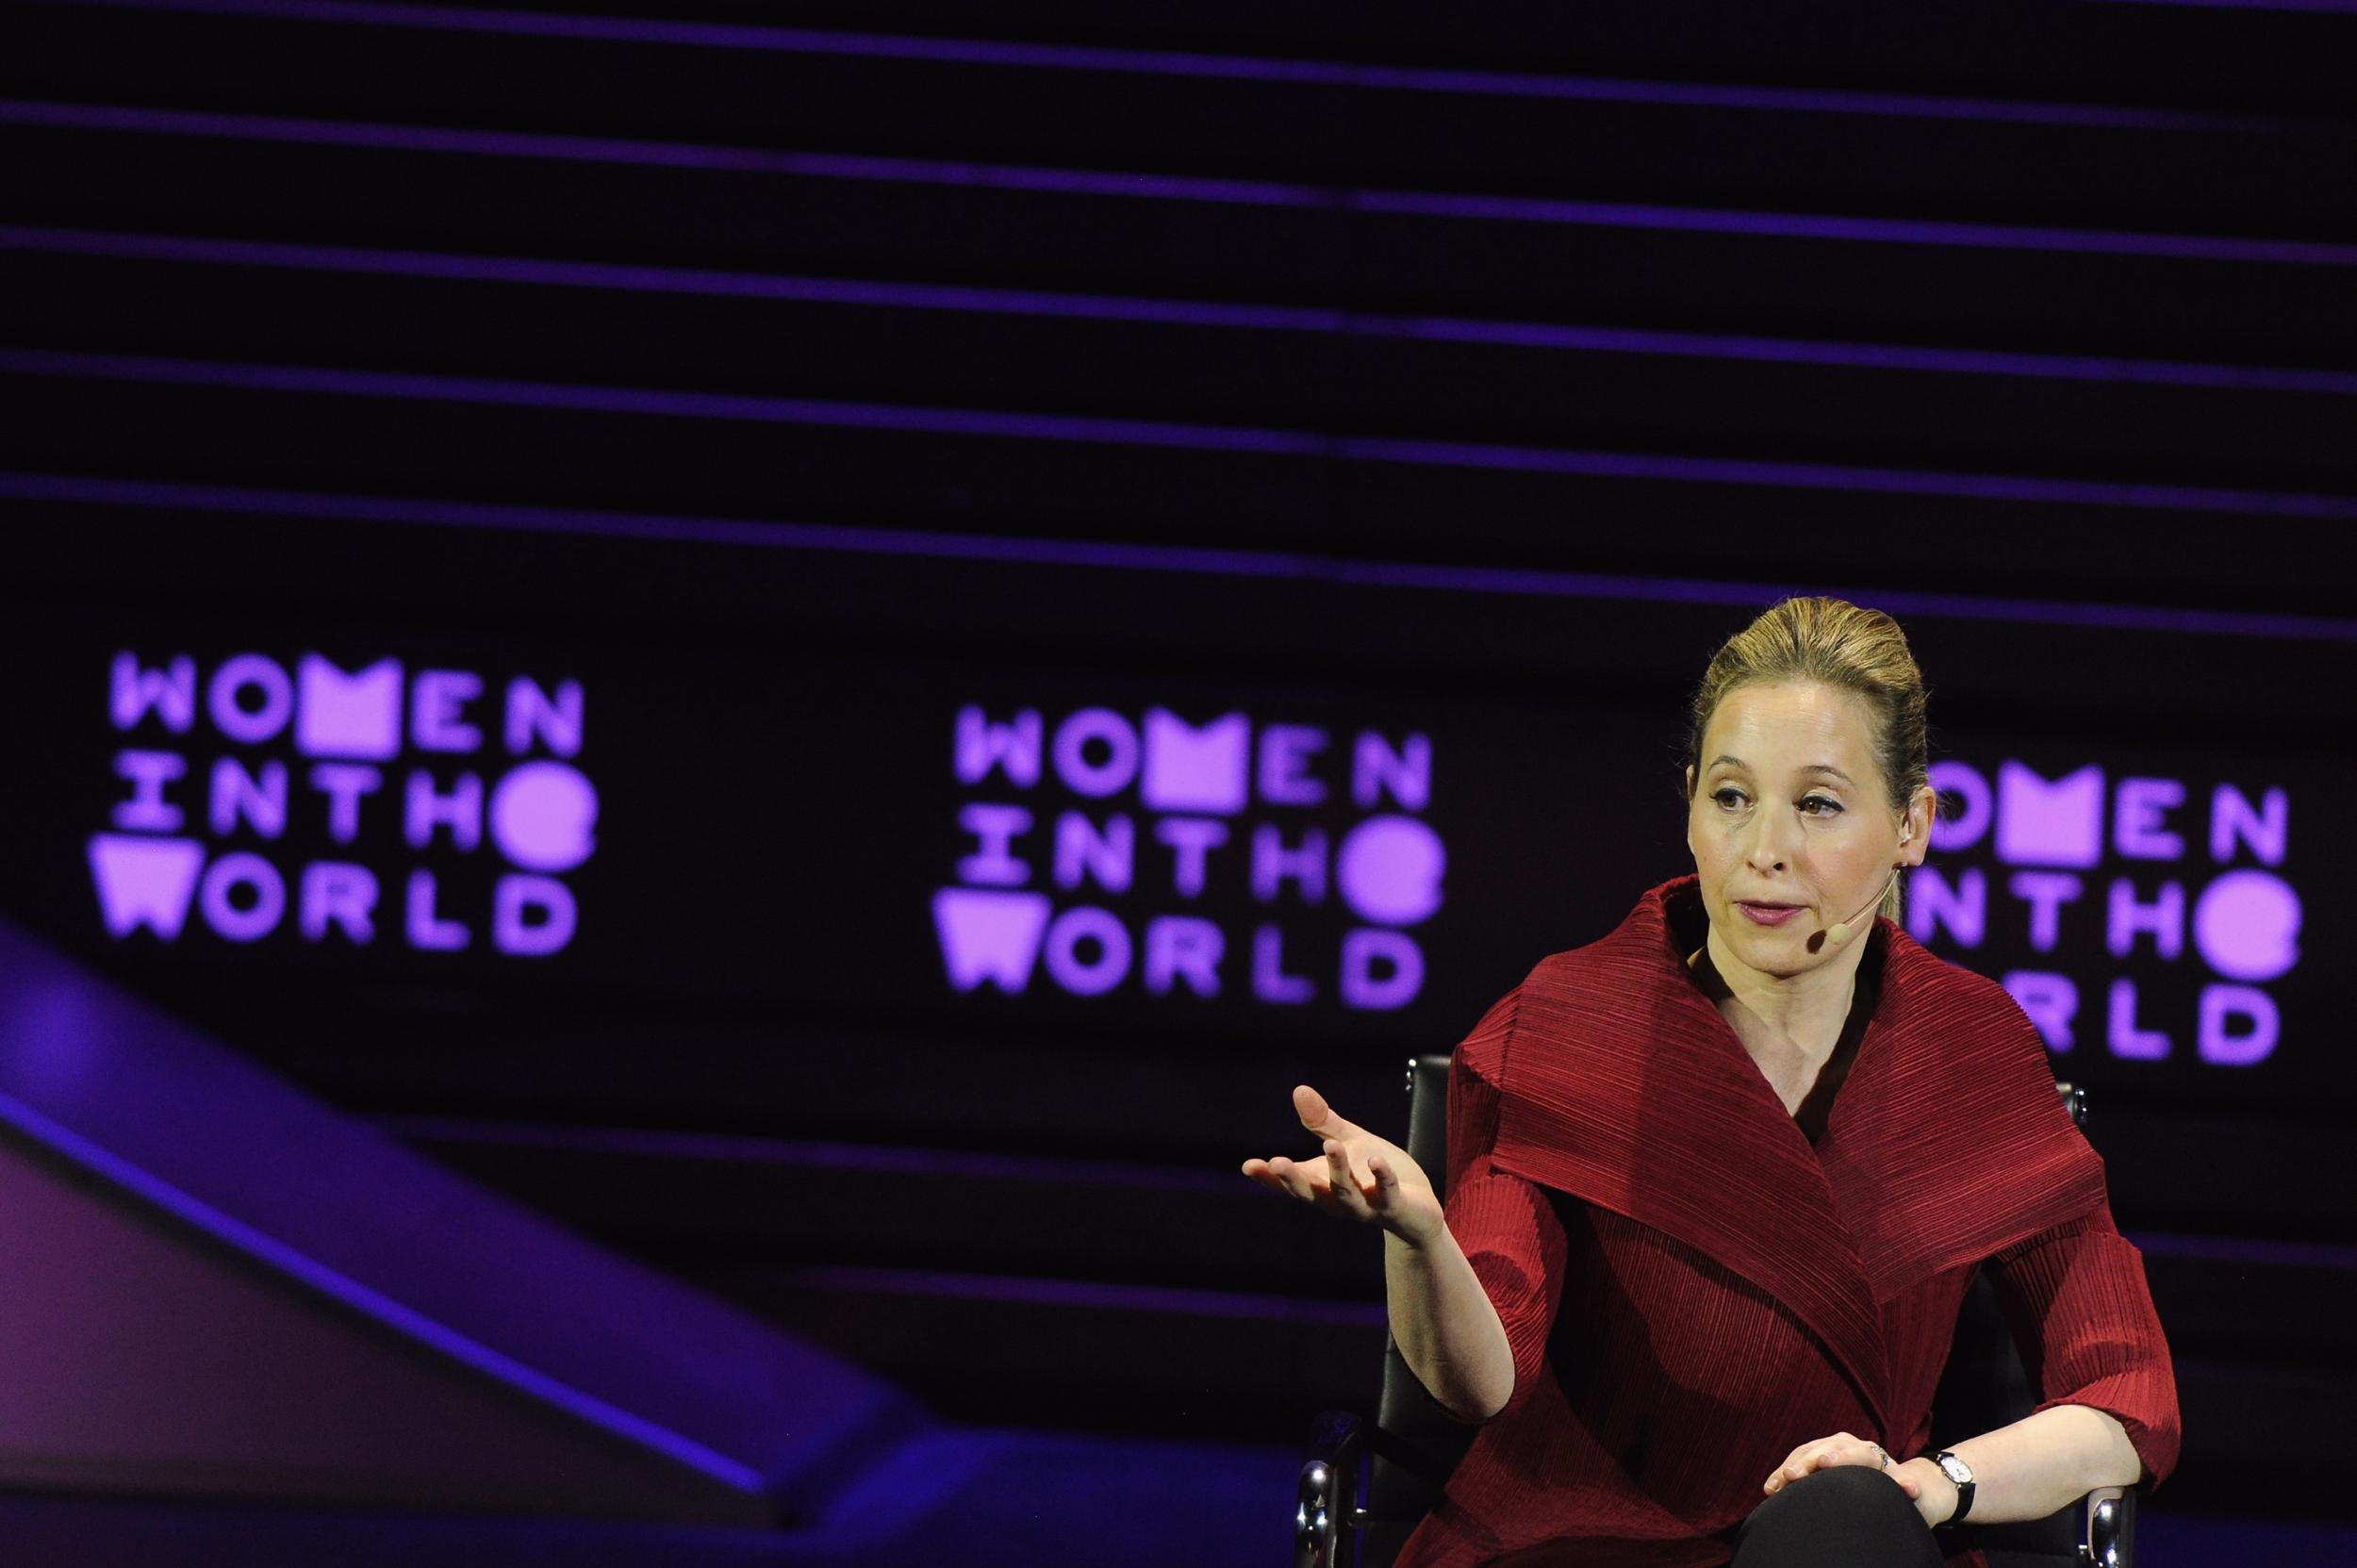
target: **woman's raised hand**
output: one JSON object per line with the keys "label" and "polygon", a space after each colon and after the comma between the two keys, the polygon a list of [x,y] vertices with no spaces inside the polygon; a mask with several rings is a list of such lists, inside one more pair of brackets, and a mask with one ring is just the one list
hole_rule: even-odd
{"label": "woman's raised hand", "polygon": [[1305,1084],[1294,1089],[1294,1104],[1303,1127],[1321,1139],[1323,1158],[1298,1162],[1283,1156],[1244,1161],[1242,1170],[1246,1177],[1340,1216],[1378,1224],[1412,1244],[1421,1245],[1444,1227],[1442,1206],[1426,1174],[1404,1149],[1340,1116],[1314,1089]]}

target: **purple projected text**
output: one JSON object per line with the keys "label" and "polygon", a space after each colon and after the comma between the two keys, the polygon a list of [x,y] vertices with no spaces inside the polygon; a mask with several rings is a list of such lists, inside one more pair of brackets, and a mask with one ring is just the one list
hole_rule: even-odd
{"label": "purple projected text", "polygon": [[[1910,883],[1907,916],[1910,933],[1930,946],[1945,939],[1969,952],[2002,941],[2024,945],[2045,962],[2004,973],[2003,981],[2055,1052],[2069,1052],[2083,1036],[2099,1036],[2111,1055],[2127,1060],[2167,1060],[2188,1040],[2199,1062],[2244,1067],[2267,1060],[2280,1043],[2282,1016],[2266,984],[2290,973],[2299,959],[2300,898],[2282,873],[2287,852],[2290,808],[2285,789],[2135,775],[2112,779],[2092,763],[2052,780],[2016,760],[2003,761],[1992,776],[1962,761],[1935,764],[1930,781],[1962,810],[1933,827],[1933,847],[1951,858],[1922,867]],[[2118,971],[2132,963],[2167,968],[2200,964],[2206,971],[2187,1017],[2151,1017],[2135,979]]]}
{"label": "purple projected text", "polygon": [[[481,937],[499,954],[543,957],[565,949],[578,929],[577,900],[561,878],[593,852],[598,793],[572,762],[583,745],[583,692],[578,681],[513,676],[497,687],[474,670],[406,668],[392,657],[350,671],[316,652],[287,662],[257,652],[238,653],[205,673],[187,652],[152,664],[127,650],[113,657],[108,682],[110,724],[126,741],[112,759],[119,797],[87,848],[99,913],[109,936],[178,942],[192,925],[226,942],[251,944],[292,931],[305,943],[399,944],[419,951],[464,951]],[[483,855],[486,845],[507,863],[477,907],[453,907],[437,872]],[[293,842],[325,843],[340,852],[308,857],[287,850]]]}
{"label": "purple projected text", "polygon": [[[1022,994],[1039,979],[1066,995],[1094,998],[1133,984],[1150,995],[1244,996],[1262,1004],[1299,1005],[1329,994],[1355,1010],[1392,1010],[1412,1001],[1425,982],[1424,952],[1409,931],[1440,910],[1446,852],[1422,816],[1431,798],[1432,749],[1427,735],[1340,734],[1321,725],[1254,722],[1241,711],[1195,724],[1159,706],[1135,718],[1104,706],[1080,708],[1053,720],[1031,707],[1000,716],[970,704],[955,716],[952,763],[959,784],[985,795],[966,801],[957,817],[968,847],[933,900],[936,933],[951,986]],[[1207,895],[1226,907],[1258,906],[1256,917],[1223,920],[1205,913]],[[1325,912],[1315,941],[1293,916]],[[1332,936],[1334,913],[1356,922]]]}

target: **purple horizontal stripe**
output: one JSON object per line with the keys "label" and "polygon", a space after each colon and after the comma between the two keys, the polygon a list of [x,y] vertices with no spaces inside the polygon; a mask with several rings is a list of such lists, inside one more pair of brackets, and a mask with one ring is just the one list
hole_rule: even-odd
{"label": "purple horizontal stripe", "polygon": [[2184,635],[2217,635],[2357,643],[2357,619],[2319,616],[2008,598],[1904,590],[1823,581],[1783,584],[1740,584],[1698,580],[1614,578],[1609,575],[1415,564],[1376,564],[1352,567],[1336,575],[1343,581],[1437,590],[1721,604],[1753,608],[1788,595],[1828,595],[1867,601],[1893,615]]}
{"label": "purple horizontal stripe", "polygon": [[2357,14],[2357,0],[2082,0],[2082,3],[2107,3],[2235,10],[2302,11]]}
{"label": "purple horizontal stripe", "polygon": [[0,348],[0,372],[253,390],[817,426],[836,428],[1243,452],[1302,456],[1334,455],[1334,439],[1310,433],[1068,415],[921,406],[677,389],[552,383],[317,367],[193,360]]}
{"label": "purple horizontal stripe", "polygon": [[267,18],[291,21],[802,55],[1216,79],[1395,91],[2153,130],[2277,130],[2284,122],[2267,117],[2097,105],[1911,93],[1631,79],[1282,58],[1096,45],[857,33],[683,20],[574,15],[407,4],[347,3],[343,0],[44,0],[53,5]]}
{"label": "purple horizontal stripe", "polygon": [[1248,1196],[1255,1190],[1240,1172],[1137,1163],[628,1128],[561,1126],[489,1119],[411,1115],[381,1115],[373,1124],[401,1138],[430,1144],[572,1150],[678,1160],[799,1166],[862,1172],[1063,1183]]}
{"label": "purple horizontal stripe", "polygon": [[354,148],[663,167],[810,178],[1306,209],[1318,211],[1813,240],[2342,268],[2357,266],[2357,245],[2326,241],[2083,229],[1423,191],[1388,190],[1285,182],[749,148],[553,134],[392,124],[26,100],[0,100],[0,124]]}
{"label": "purple horizontal stripe", "polygon": [[592,536],[920,558],[1332,581],[1337,564],[1327,557],[1276,553],[967,534],[952,532],[548,508],[481,503],[343,495],[0,471],[0,497],[94,504],[253,514],[510,532]]}
{"label": "purple horizontal stripe", "polygon": [[[567,1126],[471,1117],[387,1114],[371,1117],[372,1124],[404,1140],[432,1145],[549,1149],[743,1164],[775,1164],[921,1177],[1049,1182],[1247,1197],[1255,1191],[1237,1172],[1148,1164],[634,1128]],[[2150,1256],[2357,1271],[2357,1246],[2184,1233],[2134,1231],[2127,1238]],[[1745,588],[1740,602],[1759,602],[1759,589]]]}
{"label": "purple horizontal stripe", "polygon": [[678,389],[535,382],[435,374],[0,348],[0,373],[289,393],[1024,440],[1037,440],[1601,478],[2339,520],[2357,519],[2357,496],[1671,454],[1558,449],[1045,413],[907,405]]}
{"label": "purple horizontal stripe", "polygon": [[387,524],[655,540],[931,559],[1286,580],[1417,590],[1507,594],[1622,602],[1722,605],[1753,608],[1788,594],[1823,594],[1866,599],[1897,614],[2158,633],[2357,642],[2357,619],[1903,591],[1836,582],[1756,583],[1537,569],[1349,560],[1318,554],[588,510],[411,498],[357,496],[0,470],[0,497],[88,504],[318,519]]}
{"label": "purple horizontal stripe", "polygon": [[1381,1329],[1388,1322],[1382,1303],[1316,1300],[1235,1292],[850,1265],[820,1265],[789,1270],[787,1279],[797,1288],[855,1294],[918,1296],[944,1299],[1310,1324],[1321,1326]]}
{"label": "purple horizontal stripe", "polygon": [[751,1468],[633,1413],[559,1381],[354,1280],[124,1159],[12,1097],[0,1094],[0,1121],[167,1213],[362,1314],[416,1340],[475,1371],[735,1489],[756,1492],[766,1489],[765,1477]]}
{"label": "purple horizontal stripe", "polygon": [[2230,262],[2338,267],[2357,266],[2357,245],[2320,241],[2061,228],[2057,227],[1677,206],[1543,198],[1368,190],[1344,191],[1343,205],[1354,210],[1397,215],[1869,243],[2138,256]]}
{"label": "purple horizontal stripe", "polygon": [[1098,295],[1028,289],[974,287],[141,234],[0,224],[0,250],[155,261],[846,305],[1482,344],[1500,347],[1926,372],[2347,396],[2357,395],[2357,371],[1980,350],[1380,313],[1347,309]]}
{"label": "purple horizontal stripe", "polygon": [[2357,1270],[2357,1246],[2138,1230],[2127,1233],[2127,1239],[2147,1255],[2207,1261],[2345,1271]]}

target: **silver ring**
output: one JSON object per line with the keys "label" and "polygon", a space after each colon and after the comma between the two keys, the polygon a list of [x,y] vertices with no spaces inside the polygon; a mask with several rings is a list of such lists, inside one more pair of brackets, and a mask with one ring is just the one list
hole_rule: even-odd
{"label": "silver ring", "polygon": [[1887,1470],[1891,1462],[1888,1455],[1879,1444],[1869,1444],[1878,1457],[1879,1468]]}

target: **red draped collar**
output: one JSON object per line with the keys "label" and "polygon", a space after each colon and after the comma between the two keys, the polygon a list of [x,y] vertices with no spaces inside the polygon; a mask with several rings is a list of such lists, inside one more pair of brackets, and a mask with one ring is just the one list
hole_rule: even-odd
{"label": "red draped collar", "polygon": [[1890,920],[1877,917],[1860,966],[1876,966],[1880,991],[1821,1140],[1812,1147],[1684,961],[1707,931],[1696,876],[1688,875],[1649,890],[1617,929],[1595,943],[1541,960],[1519,989],[1499,1078],[1500,1112],[1493,1160],[1500,1168],[1630,1217],[1694,1247],[1783,1300],[1824,1344],[1881,1424],[1889,1417],[1890,1378],[1878,1306],[1946,1269],[1976,1263],[2017,1240],[2095,1211],[2105,1201],[2102,1164],[2061,1104],[2045,1048],[2026,1017],[1998,983],[1934,956]]}

